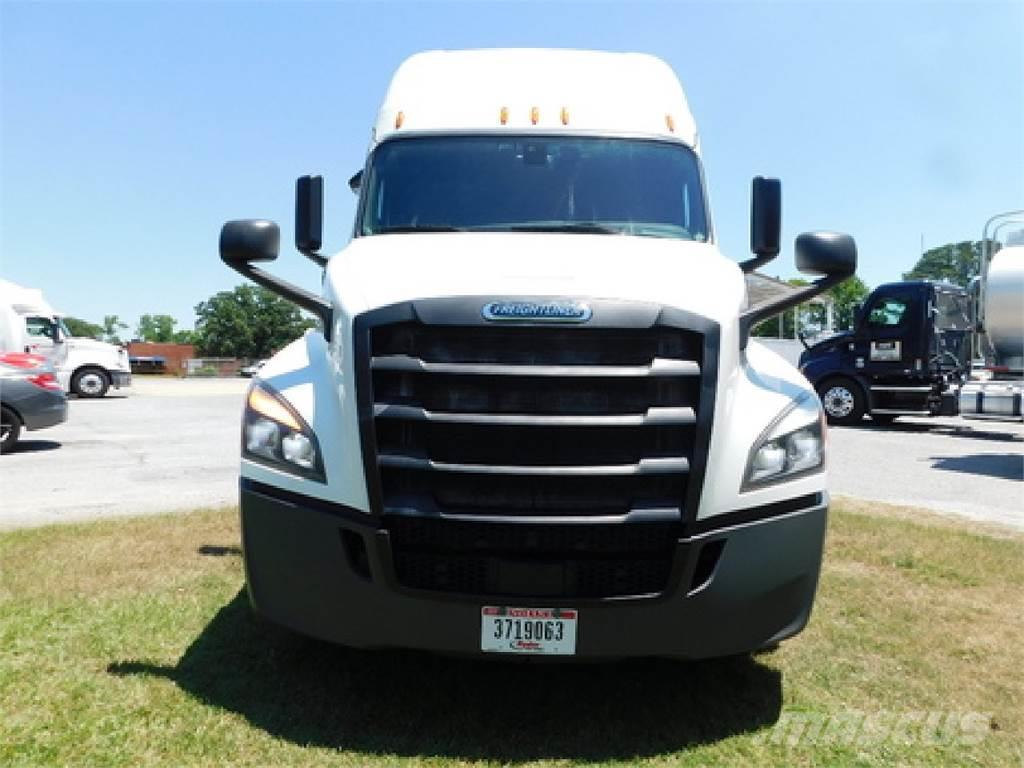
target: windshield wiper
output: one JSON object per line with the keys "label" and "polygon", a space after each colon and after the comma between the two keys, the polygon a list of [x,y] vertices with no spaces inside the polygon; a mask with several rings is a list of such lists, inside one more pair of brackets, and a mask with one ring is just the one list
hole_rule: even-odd
{"label": "windshield wiper", "polygon": [[372,234],[412,233],[423,232],[464,232],[468,229],[447,225],[425,224],[419,224],[417,225],[401,225],[381,227],[373,230]]}
{"label": "windshield wiper", "polygon": [[555,232],[594,234],[624,234],[622,228],[604,225],[594,222],[562,222],[558,223],[537,223],[511,224],[501,228],[511,231],[536,232]]}

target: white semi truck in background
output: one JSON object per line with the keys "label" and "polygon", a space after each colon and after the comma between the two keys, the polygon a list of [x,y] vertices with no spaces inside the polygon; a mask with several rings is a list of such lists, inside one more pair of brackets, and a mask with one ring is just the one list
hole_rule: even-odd
{"label": "white semi truck in background", "polygon": [[117,389],[130,386],[131,374],[127,351],[119,346],[91,339],[72,337],[60,314],[48,303],[39,289],[27,288],[5,280],[0,280],[0,352],[13,352],[37,354],[49,358],[63,389],[84,398],[102,398],[112,386]]}
{"label": "white semi truck in background", "polygon": [[410,58],[396,71],[375,122],[364,167],[349,183],[360,197],[352,241],[329,260],[320,254],[323,192],[319,176],[299,179],[296,207],[296,247],[324,268],[322,296],[286,283],[255,266],[278,256],[280,231],[272,221],[236,219],[223,226],[219,251],[225,264],[319,316],[321,327],[283,349],[262,368],[246,396],[241,449],[241,525],[248,592],[255,612],[300,632],[352,646],[400,646],[447,652],[602,657],[645,656],[708,657],[751,651],[797,634],[809,619],[819,573],[828,509],[824,420],[818,396],[797,369],[748,337],[752,326],[833,286],[855,273],[856,247],[849,235],[809,232],[796,238],[796,266],[819,279],[793,296],[763,306],[749,306],[743,275],[778,255],[780,236],[780,185],[776,180],[754,179],[750,259],[738,264],[721,255],[708,205],[697,131],[680,84],[666,63],[646,55],[548,50],[428,52]]}

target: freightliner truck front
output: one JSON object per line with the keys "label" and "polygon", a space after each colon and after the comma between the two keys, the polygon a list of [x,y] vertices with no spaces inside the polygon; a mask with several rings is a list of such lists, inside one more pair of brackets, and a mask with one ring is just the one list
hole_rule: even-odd
{"label": "freightliner truck front", "polygon": [[795,635],[808,621],[818,579],[828,508],[822,409],[813,388],[790,364],[747,338],[752,325],[836,284],[855,272],[856,248],[850,236],[816,232],[796,238],[796,266],[819,279],[786,302],[749,308],[743,275],[779,253],[780,194],[777,180],[754,179],[751,228],[753,257],[739,265],[720,254],[708,205],[697,131],[677,77],[664,62],[646,55],[550,50],[493,50],[419,53],[400,65],[378,113],[363,170],[349,182],[360,198],[351,242],[329,260],[320,254],[323,188],[319,176],[299,179],[296,206],[296,247],[324,268],[322,296],[299,289],[256,267],[279,253],[279,228],[265,220],[228,221],[220,236],[221,258],[231,267],[318,315],[322,327],[289,345],[263,367],[247,396],[242,435],[241,522],[248,593],[256,613],[302,633],[356,647],[411,647],[443,652],[608,657],[641,656],[707,657],[747,652]]}

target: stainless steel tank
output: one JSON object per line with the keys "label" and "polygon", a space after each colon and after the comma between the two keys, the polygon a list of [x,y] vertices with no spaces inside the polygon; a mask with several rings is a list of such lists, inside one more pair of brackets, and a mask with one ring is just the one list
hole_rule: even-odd
{"label": "stainless steel tank", "polygon": [[993,256],[989,265],[984,295],[985,331],[996,357],[995,364],[1008,367],[1012,370],[1021,370],[1024,366],[1024,245],[1016,245],[1001,249]]}

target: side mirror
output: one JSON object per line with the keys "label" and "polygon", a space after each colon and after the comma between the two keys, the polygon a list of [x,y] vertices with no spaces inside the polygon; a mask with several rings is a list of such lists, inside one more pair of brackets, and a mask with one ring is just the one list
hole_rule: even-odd
{"label": "side mirror", "polygon": [[234,269],[246,266],[254,262],[272,261],[276,259],[280,248],[280,229],[276,223],[265,220],[233,220],[224,224],[221,231],[219,245],[220,255],[223,262]]}
{"label": "side mirror", "polygon": [[318,296],[273,276],[254,266],[256,262],[271,261],[277,258],[280,241],[280,229],[276,223],[264,220],[234,220],[223,225],[220,238],[220,252],[222,261],[243,276],[283,297],[319,317],[322,322],[325,336],[329,342],[331,336],[332,310],[331,305]]}
{"label": "side mirror", "polygon": [[851,275],[855,273],[857,262],[857,251],[854,239],[846,234],[827,232],[814,232],[800,234],[795,241],[795,259],[798,270],[806,274],[825,275]]}
{"label": "side mirror", "polygon": [[363,171],[362,169],[357,172],[349,179],[348,184],[350,189],[354,194],[358,195],[361,189],[363,176]]}
{"label": "side mirror", "polygon": [[298,177],[296,185],[295,228],[295,242],[298,250],[312,259],[322,246],[323,218],[323,178],[319,176],[307,176]]}
{"label": "side mirror", "polygon": [[781,182],[777,179],[771,179],[758,176],[753,179],[752,186],[750,235],[750,249],[756,256],[739,264],[744,273],[749,273],[775,258],[780,251],[781,229]]}
{"label": "side mirror", "polygon": [[795,291],[789,296],[748,309],[740,318],[740,348],[745,350],[751,329],[755,324],[805,302],[844,281],[855,273],[857,261],[857,251],[854,239],[848,235],[828,232],[802,233],[795,242],[796,265],[801,272],[820,275],[812,284]]}
{"label": "side mirror", "polygon": [[[302,288],[287,282],[254,266],[256,262],[276,260],[280,245],[280,229],[276,223],[265,220],[236,220],[228,222],[222,227],[219,246],[222,261],[241,275],[317,316],[321,321],[325,339],[330,342],[333,329],[333,308],[330,302]],[[296,199],[296,246],[321,266],[326,266],[327,260],[315,252],[321,245],[322,232],[323,188],[322,178],[306,176],[298,179]]]}

